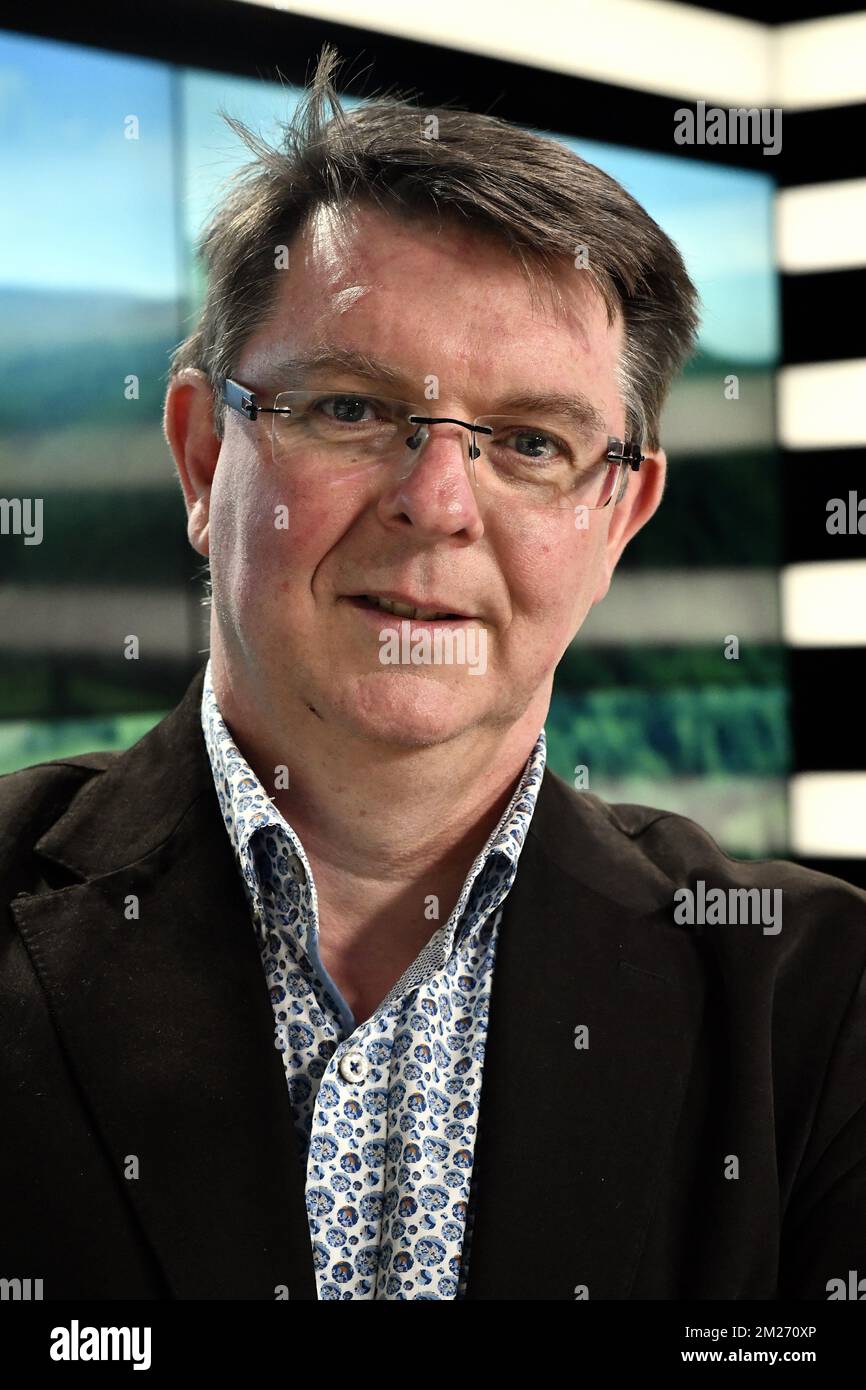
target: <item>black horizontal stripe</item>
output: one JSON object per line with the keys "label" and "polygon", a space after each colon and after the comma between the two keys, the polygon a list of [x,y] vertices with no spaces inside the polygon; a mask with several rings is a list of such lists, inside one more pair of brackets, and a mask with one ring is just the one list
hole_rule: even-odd
{"label": "black horizontal stripe", "polygon": [[785,0],[785,4],[780,4],[780,0],[675,0],[679,4],[772,25],[777,25],[812,19],[826,19],[832,16],[860,12],[863,7],[862,0]]}
{"label": "black horizontal stripe", "polygon": [[831,182],[864,177],[864,140],[866,136],[866,101],[855,104],[797,111],[785,111],[782,125],[783,137],[777,177],[781,186],[789,186]]}
{"label": "black horizontal stripe", "polygon": [[[864,534],[828,531],[828,523],[839,509],[828,505],[837,498],[844,503],[843,525],[849,524],[853,512],[855,520],[860,520],[855,508],[860,500],[866,502],[866,447],[820,451],[782,451],[782,498],[784,551],[787,563],[866,559],[866,508],[863,514]],[[856,493],[853,508],[849,495]]]}
{"label": "black horizontal stripe", "polygon": [[[866,333],[864,329],[864,310],[866,306],[866,264],[861,268],[782,274],[781,282],[783,359],[788,365],[860,357],[866,352]],[[866,263],[866,228],[862,231],[864,259]]]}
{"label": "black horizontal stripe", "polygon": [[863,690],[866,673],[866,647],[845,648],[792,648],[790,652],[791,696],[791,726],[794,770],[802,772],[866,771],[866,721],[863,717]]}
{"label": "black horizontal stripe", "polygon": [[789,855],[785,857],[800,865],[841,879],[862,889],[866,889],[866,858],[808,857]]}

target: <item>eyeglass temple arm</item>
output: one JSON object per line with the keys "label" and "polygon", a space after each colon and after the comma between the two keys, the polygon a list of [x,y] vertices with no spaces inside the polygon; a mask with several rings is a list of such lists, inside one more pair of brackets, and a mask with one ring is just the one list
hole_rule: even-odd
{"label": "eyeglass temple arm", "polygon": [[265,413],[276,413],[285,414],[291,412],[285,408],[271,407],[266,407],[259,405],[255,394],[232,379],[225,379],[222,390],[222,399],[233,409],[243,414],[251,420],[255,420],[258,414]]}
{"label": "eyeglass temple arm", "polygon": [[612,462],[627,463],[632,470],[638,471],[646,456],[642,454],[639,444],[628,440],[624,441],[609,435],[607,457]]}

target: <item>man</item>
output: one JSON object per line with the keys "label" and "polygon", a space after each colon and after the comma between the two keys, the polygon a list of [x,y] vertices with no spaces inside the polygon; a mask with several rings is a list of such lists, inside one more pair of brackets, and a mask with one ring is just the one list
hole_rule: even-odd
{"label": "man", "polygon": [[[545,767],[544,727],[556,665],[608,585],[623,548],[659,507],[666,473],[657,420],[667,389],[695,343],[696,295],[675,246],[622,188],[564,148],[490,118],[383,102],[347,116],[335,102],[328,49],[285,151],[254,145],[260,162],[218,211],[203,243],[210,281],[200,324],[174,356],[164,426],[183,490],[191,545],[211,565],[211,653],[178,707],[128,753],[92,753],[23,770],[1,782],[9,911],[5,944],[3,1274],[43,1278],[45,1298],[534,1299],[827,1298],[829,1280],[866,1268],[866,896],[843,882],[779,862],[737,863],[687,818],[574,791]],[[684,902],[752,902],[783,905],[782,928],[682,911]]]}

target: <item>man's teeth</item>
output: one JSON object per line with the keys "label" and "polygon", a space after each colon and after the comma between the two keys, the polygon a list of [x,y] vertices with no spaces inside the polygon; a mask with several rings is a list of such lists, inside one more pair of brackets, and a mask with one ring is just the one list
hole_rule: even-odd
{"label": "man's teeth", "polygon": [[386,599],[371,595],[364,595],[365,599],[375,606],[402,617],[413,619],[428,620],[442,618],[448,618],[449,614],[429,610],[414,608],[408,605],[390,601]]}

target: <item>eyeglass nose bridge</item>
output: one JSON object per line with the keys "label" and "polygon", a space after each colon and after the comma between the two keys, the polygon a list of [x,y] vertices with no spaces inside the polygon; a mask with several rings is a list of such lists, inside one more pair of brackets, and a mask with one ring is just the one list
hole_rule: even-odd
{"label": "eyeglass nose bridge", "polygon": [[469,456],[474,468],[474,461],[481,455],[476,443],[476,435],[480,433],[489,435],[493,433],[492,427],[480,425],[460,420],[454,417],[424,417],[416,415],[409,415],[409,423],[419,426],[405,441],[408,448],[415,450],[421,447],[429,436],[429,430],[425,429],[422,436],[421,427],[436,423],[453,423],[463,427],[470,431],[471,438],[469,446]]}

